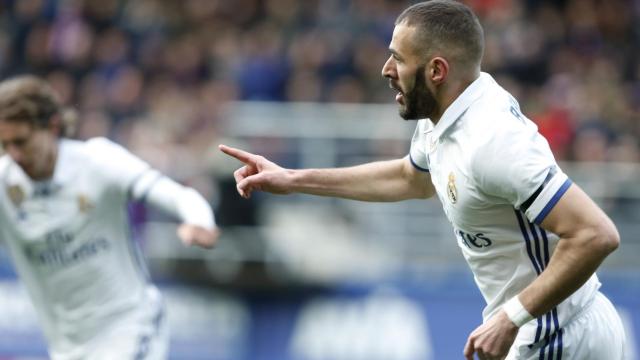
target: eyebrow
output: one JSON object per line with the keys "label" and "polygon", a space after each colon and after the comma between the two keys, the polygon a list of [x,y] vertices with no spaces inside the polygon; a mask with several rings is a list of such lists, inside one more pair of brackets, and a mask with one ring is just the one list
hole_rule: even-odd
{"label": "eyebrow", "polygon": [[393,54],[393,55],[401,60],[403,59],[403,58],[397,51],[390,47],[389,50],[390,53]]}

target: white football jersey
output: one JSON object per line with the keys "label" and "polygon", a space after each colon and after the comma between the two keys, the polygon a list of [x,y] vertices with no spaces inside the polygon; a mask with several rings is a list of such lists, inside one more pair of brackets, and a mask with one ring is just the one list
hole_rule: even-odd
{"label": "white football jersey", "polygon": [[60,139],[58,158],[52,180],[44,182],[32,181],[7,154],[0,159],[0,235],[9,248],[17,270],[30,295],[43,327],[52,355],[59,358],[74,358],[81,355],[83,347],[117,324],[118,319],[131,318],[130,314],[143,312],[156,313],[158,317],[162,316],[162,307],[157,290],[148,281],[148,277],[136,245],[132,242],[127,209],[130,188],[146,171],[152,171],[149,165],[130,154],[127,150],[102,137],[85,142]]}
{"label": "white football jersey", "polygon": [[[544,270],[558,242],[558,236],[541,228],[540,224],[572,183],[558,166],[546,140],[537,130],[537,126],[523,115],[516,100],[485,72],[479,76],[448,108],[435,126],[427,119],[418,122],[411,145],[410,160],[418,169],[430,172],[430,176],[448,219],[453,227],[456,240],[474,275],[475,280],[487,303],[483,313],[485,321],[509,299],[518,294]],[[553,340],[562,345],[562,326],[592,301],[600,286],[595,273],[582,287],[550,312],[522,327],[519,336],[528,334],[533,344],[557,332]]]}

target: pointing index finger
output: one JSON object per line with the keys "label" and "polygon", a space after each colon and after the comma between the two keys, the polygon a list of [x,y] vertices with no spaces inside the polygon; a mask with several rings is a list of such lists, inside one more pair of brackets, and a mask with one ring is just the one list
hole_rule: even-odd
{"label": "pointing index finger", "polygon": [[220,144],[219,146],[219,150],[228,155],[233,157],[246,164],[255,164],[255,155],[246,151]]}

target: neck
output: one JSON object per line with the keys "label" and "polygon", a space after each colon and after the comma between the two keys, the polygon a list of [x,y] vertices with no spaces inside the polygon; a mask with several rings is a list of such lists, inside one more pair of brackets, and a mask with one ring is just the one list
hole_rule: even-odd
{"label": "neck", "polygon": [[438,106],[434,115],[430,118],[434,125],[438,123],[444,113],[449,107],[479,76],[479,72],[475,72],[474,74],[458,79],[454,79],[445,84],[443,84],[436,95]]}
{"label": "neck", "polygon": [[47,159],[46,173],[46,177],[48,178],[52,178],[54,173],[58,157],[59,147],[59,145],[57,141],[54,144],[52,151],[50,153],[49,159]]}
{"label": "neck", "polygon": [[33,180],[38,181],[50,180],[53,176],[58,158],[59,148],[58,140],[52,144],[51,152],[50,150],[43,160],[42,158],[43,163],[42,170],[36,173],[32,174],[28,174]]}

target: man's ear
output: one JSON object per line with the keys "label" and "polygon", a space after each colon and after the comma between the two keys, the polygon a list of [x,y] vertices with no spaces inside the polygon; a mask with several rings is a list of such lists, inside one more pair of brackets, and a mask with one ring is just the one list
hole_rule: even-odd
{"label": "man's ear", "polygon": [[448,61],[444,58],[439,56],[435,56],[428,64],[426,77],[431,80],[431,82],[437,85],[441,84],[447,79],[449,71],[449,65]]}

